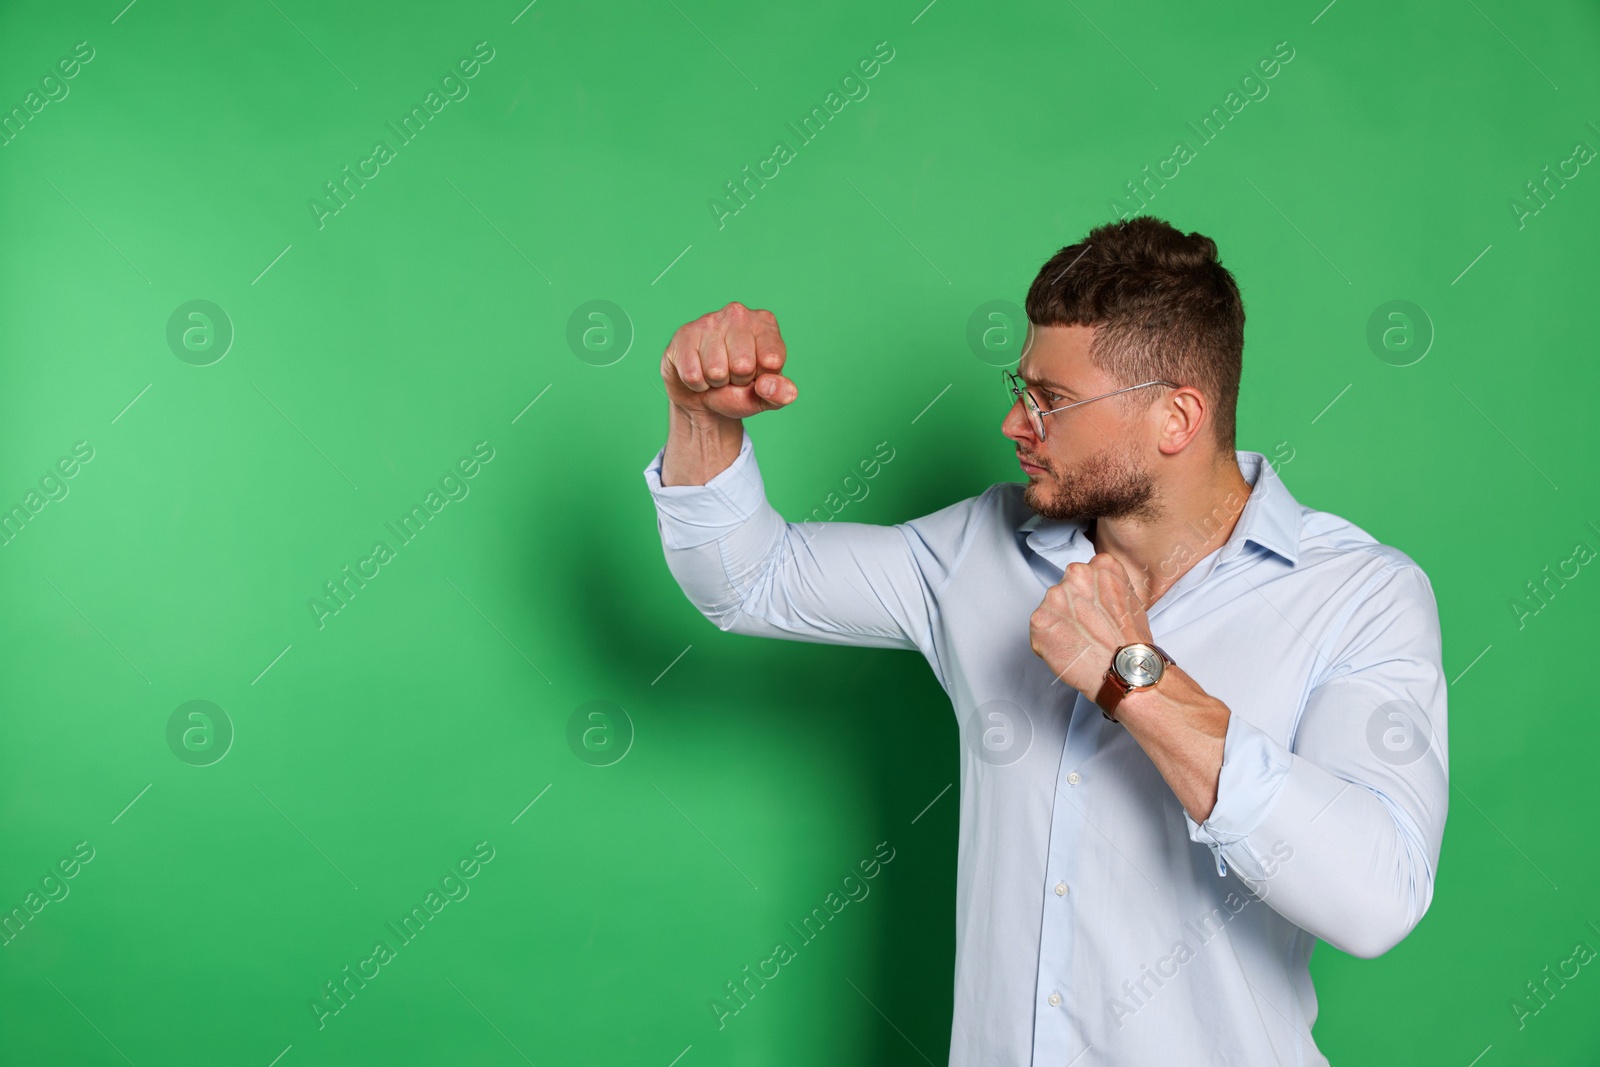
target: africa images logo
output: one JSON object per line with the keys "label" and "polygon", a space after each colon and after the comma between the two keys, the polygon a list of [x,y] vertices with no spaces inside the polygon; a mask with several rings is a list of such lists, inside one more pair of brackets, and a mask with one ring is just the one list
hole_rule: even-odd
{"label": "africa images logo", "polygon": [[[399,118],[399,125],[387,123],[398,147],[410,144],[449,103],[466,99],[470,92],[469,81],[480,73],[482,68],[495,58],[495,49],[483,40],[474,45],[473,55],[458,61],[456,67],[439,78],[440,91],[429,89],[421,104],[415,104]],[[377,178],[384,167],[398,157],[398,148],[381,139],[374,143],[369,157],[357,161],[354,172],[348,163],[341,168],[341,175],[323,184],[327,199],[313,198],[308,201],[308,207],[320,230],[324,229],[328,218],[338,215],[368,182]]]}

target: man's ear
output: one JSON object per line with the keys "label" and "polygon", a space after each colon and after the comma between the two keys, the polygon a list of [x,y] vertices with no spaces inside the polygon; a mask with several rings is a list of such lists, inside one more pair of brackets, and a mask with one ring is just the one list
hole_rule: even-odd
{"label": "man's ear", "polygon": [[1199,436],[1209,420],[1209,407],[1205,396],[1192,386],[1183,386],[1176,390],[1157,406],[1161,423],[1157,446],[1163,454],[1174,455],[1184,450]]}

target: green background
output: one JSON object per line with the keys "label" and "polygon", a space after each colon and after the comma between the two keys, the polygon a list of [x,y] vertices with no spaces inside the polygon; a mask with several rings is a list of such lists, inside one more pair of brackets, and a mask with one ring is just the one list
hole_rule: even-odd
{"label": "green background", "polygon": [[[1600,550],[1594,305],[1600,172],[1588,164],[1521,226],[1510,202],[1581,143],[1600,149],[1600,13],[1589,3],[1186,5],[904,3],[759,6],[710,0],[350,5],[112,1],[0,7],[0,108],[9,113],[80,40],[95,54],[0,154],[0,504],[10,510],[81,440],[94,455],[0,552],[4,697],[0,734],[0,909],[16,909],[80,840],[95,856],[0,952],[0,1057],[18,1063],[918,1064],[945,1060],[952,980],[957,736],[948,701],[916,655],[724,636],[682,597],[665,566],[641,469],[665,438],[658,356],[676,325],[735,299],[779,315],[801,400],[752,424],[772,502],[793,520],[821,506],[881,440],[896,453],[840,521],[901,522],[1020,475],[998,429],[1006,401],[989,353],[967,344],[974,309],[1021,298],[1046,257],[1117,214],[1112,202],[1284,40],[1295,56],[1149,203],[1148,212],[1216,238],[1249,310],[1239,446],[1271,454],[1300,501],[1344,516],[1422,563],[1439,597],[1451,694],[1451,812],[1432,910],[1404,943],[1373,962],[1317,949],[1318,1043],[1336,1064],[1600,1063],[1600,974],[1590,965],[1519,1028],[1510,1000],[1582,942],[1600,949],[1593,655],[1600,581],[1587,565],[1521,624],[1512,602],[1583,544]],[[854,903],[721,1030],[707,1004],[885,840],[896,856]],[[482,840],[496,851],[469,886],[320,1030],[309,1003]],[[481,441],[495,452],[468,487],[321,629],[308,604]],[[307,205],[482,40],[495,58],[324,227]],[[236,334],[223,359],[195,367],[167,345],[168,318],[192,299],[218,304]],[[221,707],[235,733],[223,759],[194,767],[167,743],[168,720],[191,699]],[[620,761],[595,767],[567,742],[573,713],[596,699],[625,709],[632,739]],[[1420,305],[1432,345],[1408,367],[1368,346],[1368,318],[1391,299]],[[787,130],[883,40],[895,55],[809,145]],[[796,157],[721,228],[707,203],[782,138]],[[598,299],[622,309],[587,348],[567,342],[573,312]]]}

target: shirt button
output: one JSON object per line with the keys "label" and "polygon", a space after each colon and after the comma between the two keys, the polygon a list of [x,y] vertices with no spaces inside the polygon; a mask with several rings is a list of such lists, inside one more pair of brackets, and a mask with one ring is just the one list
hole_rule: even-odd
{"label": "shirt button", "polygon": [[1078,784],[1080,780],[1080,775],[1076,772],[1072,772],[1067,775],[1066,779],[1069,784],[1074,785]]}
{"label": "shirt button", "polygon": [[1068,886],[1063,882],[1057,884],[1054,888],[1056,895],[1061,896],[1065,895],[1068,891]]}
{"label": "shirt button", "polygon": [[1051,1006],[1058,1006],[1061,1004],[1062,1000],[1061,996],[1057,993],[1053,993],[1049,996],[1048,1001]]}

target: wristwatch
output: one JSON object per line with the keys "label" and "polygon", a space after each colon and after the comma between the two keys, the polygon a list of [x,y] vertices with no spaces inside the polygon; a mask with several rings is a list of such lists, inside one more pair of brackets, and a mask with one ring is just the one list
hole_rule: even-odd
{"label": "wristwatch", "polygon": [[1103,684],[1095,700],[1107,721],[1118,722],[1113,713],[1117,705],[1130,692],[1153,688],[1164,675],[1166,666],[1175,664],[1171,657],[1154,644],[1139,642],[1124,645],[1115,650]]}

